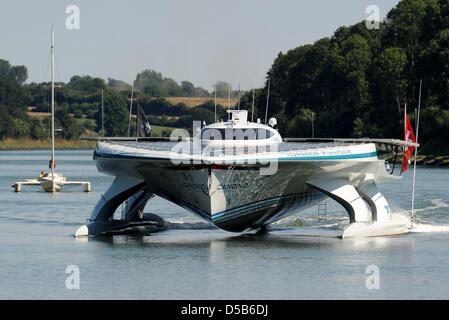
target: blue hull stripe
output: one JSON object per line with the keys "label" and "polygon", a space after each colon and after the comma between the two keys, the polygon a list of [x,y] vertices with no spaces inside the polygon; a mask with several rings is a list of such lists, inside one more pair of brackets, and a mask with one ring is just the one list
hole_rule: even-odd
{"label": "blue hull stripe", "polygon": [[[279,161],[300,160],[330,160],[351,159],[355,159],[366,158],[377,157],[377,152],[376,151],[372,152],[359,154],[337,155],[331,156],[319,156],[303,157],[299,156],[295,157],[284,157],[278,158]],[[263,159],[265,160],[269,160],[268,157],[267,159]]]}
{"label": "blue hull stripe", "polygon": [[[377,157],[377,152],[375,151],[373,152],[357,154],[319,156],[297,156],[291,157],[269,158],[264,158],[250,159],[253,161],[271,161],[275,160],[280,161],[312,161],[317,160],[321,161],[336,160],[357,159]],[[134,156],[115,154],[106,154],[97,153],[97,155],[103,158],[117,159],[136,160],[145,160],[168,161],[172,160],[168,158],[162,158],[139,156]],[[243,158],[237,159],[237,158],[227,162],[233,163],[237,161],[244,161],[249,159],[247,158]],[[223,162],[226,164],[226,161]]]}

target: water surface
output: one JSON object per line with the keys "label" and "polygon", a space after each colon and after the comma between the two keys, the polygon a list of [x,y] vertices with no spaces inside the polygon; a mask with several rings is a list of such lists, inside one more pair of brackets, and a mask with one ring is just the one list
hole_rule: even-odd
{"label": "water surface", "polygon": [[[329,237],[322,227],[334,228],[347,222],[347,216],[339,205],[329,202],[327,220],[318,222],[316,207],[300,213],[278,225],[281,230],[265,236],[226,233],[209,226],[183,209],[157,197],[147,204],[146,211],[158,214],[174,224],[172,229],[148,236],[120,236],[98,239],[75,239],[72,234],[86,221],[100,196],[112,182],[112,178],[97,172],[91,151],[57,151],[57,169],[72,180],[91,180],[93,193],[83,193],[78,187],[71,187],[58,194],[47,194],[37,187],[25,188],[22,193],[14,193],[11,184],[17,180],[36,177],[48,165],[49,151],[0,151],[0,299],[300,299],[399,299],[449,298],[449,169],[418,168],[416,201],[418,224],[414,232],[402,236],[359,239],[340,239]],[[380,187],[396,212],[408,213],[411,201],[411,171],[401,180]],[[80,269],[80,290],[66,289],[66,267],[74,264]],[[380,290],[367,290],[365,283],[367,278],[366,267],[376,265],[380,272]],[[306,232],[315,236],[303,236]],[[304,221],[305,227],[298,227]]]}

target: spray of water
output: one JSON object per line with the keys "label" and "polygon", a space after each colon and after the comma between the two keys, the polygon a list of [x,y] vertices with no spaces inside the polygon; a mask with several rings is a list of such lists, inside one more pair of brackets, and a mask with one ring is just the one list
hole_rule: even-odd
{"label": "spray of water", "polygon": [[[440,224],[435,221],[429,220],[422,217],[425,213],[427,215],[445,208],[449,208],[449,203],[448,203],[441,199],[429,199],[430,205],[422,208],[415,209],[415,213],[417,217],[416,221],[413,225],[411,232],[420,233],[444,233],[449,232],[449,225]],[[296,228],[305,227],[318,227],[335,229],[336,228],[343,228],[350,222],[346,215],[329,216],[328,221],[318,222],[316,216],[299,216],[295,215],[283,219],[274,223],[274,225]],[[411,211],[403,208],[393,208],[393,214],[403,216],[410,220],[411,218]]]}

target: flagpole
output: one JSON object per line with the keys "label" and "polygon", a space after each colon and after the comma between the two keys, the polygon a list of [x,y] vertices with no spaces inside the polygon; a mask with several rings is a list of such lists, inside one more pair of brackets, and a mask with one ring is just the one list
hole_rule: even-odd
{"label": "flagpole", "polygon": [[407,124],[407,104],[405,101],[404,112],[404,140],[406,140]]}
{"label": "flagpole", "polygon": [[[415,196],[416,176],[417,153],[418,148],[419,147],[415,147],[415,154],[414,165],[413,174],[412,195],[412,201],[411,218],[411,222],[414,223],[415,221],[415,210],[414,212]],[[419,94],[418,109],[417,113],[416,128],[416,143],[418,143],[419,133],[420,110],[421,106],[421,102],[422,82],[422,78],[420,81]]]}
{"label": "flagpole", "polygon": [[[406,137],[407,131],[407,104],[405,101],[404,106],[404,141],[407,141],[407,135]],[[404,151],[402,163],[401,167],[400,176],[401,176],[404,171],[403,170],[404,157],[406,156],[406,151],[408,147],[404,147]]]}

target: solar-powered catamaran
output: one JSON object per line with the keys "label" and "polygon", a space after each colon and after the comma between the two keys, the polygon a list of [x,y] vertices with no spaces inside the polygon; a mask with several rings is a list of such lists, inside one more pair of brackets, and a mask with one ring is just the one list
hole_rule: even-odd
{"label": "solar-powered catamaran", "polygon": [[[141,138],[103,139],[97,142],[94,157],[98,170],[116,178],[99,200],[86,224],[76,231],[75,236],[108,235],[150,224],[154,218],[143,214],[147,202],[156,195],[177,204],[221,229],[232,232],[242,232],[254,229],[264,229],[272,223],[330,198],[341,204],[348,214],[350,223],[342,230],[341,237],[394,235],[408,232],[411,227],[411,219],[392,212],[386,199],[378,188],[378,184],[399,179],[391,170],[385,157],[384,146],[397,150],[408,147],[418,147],[414,142],[390,139],[283,139],[275,128],[276,121],[273,117],[265,124],[247,121],[248,114],[246,110],[229,110],[229,120],[197,128],[194,138],[184,138],[182,134],[172,134],[172,139],[166,141]],[[124,203],[121,219],[114,219],[114,211]]]}

